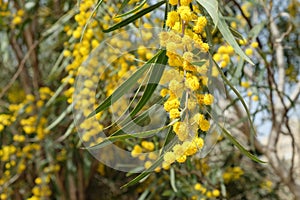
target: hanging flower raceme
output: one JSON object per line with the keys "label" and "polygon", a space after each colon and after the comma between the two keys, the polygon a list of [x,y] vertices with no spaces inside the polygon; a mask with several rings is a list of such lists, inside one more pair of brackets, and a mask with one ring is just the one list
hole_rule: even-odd
{"label": "hanging flower raceme", "polygon": [[209,131],[210,127],[210,120],[206,114],[206,110],[214,103],[214,96],[208,92],[207,85],[209,80],[207,63],[199,65],[195,64],[200,55],[207,53],[209,49],[209,45],[204,40],[203,35],[205,27],[207,23],[206,17],[202,15],[198,16],[199,12],[195,13],[190,7],[191,1],[186,0],[178,1],[174,1],[170,0],[169,3],[173,9],[168,14],[166,24],[170,29],[170,31],[160,32],[160,45],[166,48],[168,58],[168,64],[172,69],[165,71],[161,81],[169,84],[161,91],[161,95],[168,98],[164,104],[164,108],[169,114],[170,121],[174,121],[173,125],[173,130],[178,139],[178,143],[169,151],[164,154],[164,159],[162,167],[167,170],[171,164],[175,162],[182,163],[186,161],[187,157],[195,154],[203,148],[204,142],[201,136]]}

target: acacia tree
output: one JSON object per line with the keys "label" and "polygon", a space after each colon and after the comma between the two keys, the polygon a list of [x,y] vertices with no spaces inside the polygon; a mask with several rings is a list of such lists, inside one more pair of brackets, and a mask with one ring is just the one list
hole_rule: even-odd
{"label": "acacia tree", "polygon": [[[0,127],[1,142],[0,199],[92,199],[96,198],[153,199],[280,199],[289,198],[300,199],[299,166],[299,121],[298,114],[300,88],[299,79],[299,1],[235,1],[173,0],[156,2],[152,1],[100,1],[87,0],[78,2],[70,1],[17,1],[0,1],[1,45],[1,60],[2,76]],[[282,149],[282,145],[288,146],[287,150]]]}

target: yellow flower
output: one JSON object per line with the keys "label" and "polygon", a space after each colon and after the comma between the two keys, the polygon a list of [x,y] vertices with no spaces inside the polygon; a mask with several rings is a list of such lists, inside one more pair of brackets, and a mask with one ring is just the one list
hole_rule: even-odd
{"label": "yellow flower", "polygon": [[150,152],[148,156],[148,158],[152,160],[156,160],[157,158],[157,154],[153,152]]}
{"label": "yellow flower", "polygon": [[185,156],[187,155],[183,155],[176,159],[177,162],[181,163],[185,162],[187,157]]}
{"label": "yellow flower", "polygon": [[220,195],[220,191],[218,189],[214,189],[212,192],[212,195],[215,197],[219,197]]}
{"label": "yellow flower", "polygon": [[146,161],[144,165],[145,169],[147,169],[151,167],[152,163],[151,161]]}
{"label": "yellow flower", "polygon": [[213,55],[213,59],[217,62],[221,61],[221,54],[217,53]]}
{"label": "yellow flower", "polygon": [[170,164],[165,162],[162,163],[162,168],[166,170],[170,169]]}
{"label": "yellow flower", "polygon": [[21,24],[22,22],[22,18],[19,16],[18,16],[14,17],[14,19],[12,20],[12,24],[15,25]]}
{"label": "yellow flower", "polygon": [[180,104],[179,100],[177,99],[173,99],[171,100],[167,100],[164,104],[164,109],[168,112],[172,109],[179,108]]}
{"label": "yellow flower", "polygon": [[193,29],[195,32],[196,33],[201,33],[206,25],[207,23],[207,21],[205,17],[203,16],[199,16],[201,17],[198,17],[196,24],[193,28]]}
{"label": "yellow flower", "polygon": [[143,145],[141,146],[147,150],[152,151],[154,150],[154,143],[152,142],[144,141],[142,141],[141,145]]}
{"label": "yellow flower", "polygon": [[166,23],[167,26],[172,27],[176,24],[175,23],[179,21],[179,16],[177,12],[175,11],[170,11],[168,14],[167,18]]}
{"label": "yellow flower", "polygon": [[241,82],[241,86],[245,88],[249,88],[250,86],[249,82],[243,82],[245,81]]}
{"label": "yellow flower", "polygon": [[183,59],[188,62],[189,62],[189,63],[193,61],[193,55],[195,55],[191,52],[185,52],[183,55]]}
{"label": "yellow flower", "polygon": [[192,0],[180,0],[180,4],[183,6],[189,6],[189,4],[190,4]]}
{"label": "yellow flower", "polygon": [[177,109],[171,109],[170,112],[170,119],[173,119],[181,117],[180,116],[180,111]]}
{"label": "yellow flower", "polygon": [[209,48],[209,47],[208,43],[202,43],[200,46],[201,50],[205,52],[208,52]]}
{"label": "yellow flower", "polygon": [[200,191],[202,187],[203,186],[199,183],[197,183],[194,185],[194,189]]}
{"label": "yellow flower", "polygon": [[251,47],[256,48],[260,45],[256,42],[252,42],[251,45]]}
{"label": "yellow flower", "polygon": [[247,48],[245,51],[246,55],[250,56],[253,55],[253,50],[251,48]]}
{"label": "yellow flower", "polygon": [[211,191],[207,191],[206,196],[209,198],[213,197],[212,192]]}
{"label": "yellow flower", "polygon": [[189,131],[188,128],[187,124],[184,122],[177,122],[173,125],[173,129],[176,134],[178,137],[180,141],[185,141],[187,139]]}
{"label": "yellow flower", "polygon": [[136,157],[140,154],[142,153],[142,149],[139,145],[135,145],[131,153],[132,157]]}
{"label": "yellow flower", "polygon": [[204,119],[202,120],[201,120],[199,125],[201,130],[204,131],[208,131],[210,127],[210,122],[208,120]]}
{"label": "yellow flower", "polygon": [[35,180],[35,183],[38,185],[42,183],[42,179],[39,177],[38,176]]}
{"label": "yellow flower", "polygon": [[187,22],[191,21],[192,19],[192,13],[190,9],[190,7],[186,6],[181,6],[178,8],[178,12],[182,20],[186,21]]}
{"label": "yellow flower", "polygon": [[182,84],[176,80],[171,80],[169,84],[169,87],[170,91],[175,92],[182,89]]}
{"label": "yellow flower", "polygon": [[160,44],[161,46],[165,47],[167,43],[167,42],[169,39],[169,33],[167,32],[162,32],[159,34]]}
{"label": "yellow flower", "polygon": [[169,0],[169,4],[173,5],[177,5],[178,1],[179,0]]}
{"label": "yellow flower", "polygon": [[184,146],[185,151],[185,155],[188,156],[194,155],[197,151],[197,147],[195,143],[193,142],[185,141],[182,146]]}
{"label": "yellow flower", "polygon": [[165,88],[161,90],[160,93],[161,96],[164,97],[168,94],[168,89],[165,89]]}
{"label": "yellow flower", "polygon": [[210,94],[204,94],[203,101],[205,105],[212,105],[212,104],[214,100],[214,96]]}
{"label": "yellow flower", "polygon": [[193,142],[195,143],[198,149],[202,149],[204,144],[204,142],[202,138],[198,137],[196,137]]}
{"label": "yellow flower", "polygon": [[208,120],[206,120],[203,114],[196,114],[193,118],[199,126],[202,131],[208,131],[210,127],[210,124]]}
{"label": "yellow flower", "polygon": [[164,159],[165,163],[169,165],[175,162],[176,157],[174,153],[172,152],[167,152],[166,154],[165,152]]}
{"label": "yellow flower", "polygon": [[182,156],[183,154],[184,156],[184,151],[185,151],[182,145],[178,144],[177,144],[173,147],[173,151],[175,155],[177,158]]}
{"label": "yellow flower", "polygon": [[[178,48],[175,42],[168,42],[166,46],[166,50],[169,52],[173,53],[174,55],[176,53]],[[170,57],[169,59],[171,59]]]}
{"label": "yellow flower", "polygon": [[252,96],[253,92],[252,91],[248,91],[247,94],[247,96],[250,96],[248,97]]}
{"label": "yellow flower", "polygon": [[198,78],[196,76],[192,76],[188,78],[187,77],[185,84],[185,86],[193,91],[197,90],[198,88],[199,90],[200,84]]}
{"label": "yellow flower", "polygon": [[256,95],[252,96],[252,98],[253,101],[258,101],[259,99],[260,98]]}

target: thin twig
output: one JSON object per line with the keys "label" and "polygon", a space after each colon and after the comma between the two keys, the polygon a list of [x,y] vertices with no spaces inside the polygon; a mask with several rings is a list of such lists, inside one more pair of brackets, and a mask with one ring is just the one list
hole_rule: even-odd
{"label": "thin twig", "polygon": [[18,69],[7,85],[5,86],[0,94],[0,99],[2,99],[2,98],[9,89],[13,84],[16,80],[22,71],[28,58],[30,57],[30,55],[34,49],[35,49],[39,42],[40,41],[36,41],[30,48],[20,63]]}

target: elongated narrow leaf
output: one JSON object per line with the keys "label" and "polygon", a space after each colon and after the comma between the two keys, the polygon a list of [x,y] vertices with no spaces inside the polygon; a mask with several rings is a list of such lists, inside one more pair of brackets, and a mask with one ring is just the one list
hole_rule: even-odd
{"label": "elongated narrow leaf", "polygon": [[170,180],[171,186],[174,192],[176,193],[178,191],[176,187],[175,172],[173,166],[170,170]]}
{"label": "elongated narrow leaf", "polygon": [[[117,130],[113,133],[110,136],[110,137],[124,134],[126,133],[122,130],[132,130],[136,125],[137,124],[141,123],[141,122],[145,121],[145,120],[155,108],[155,106],[152,106],[147,110],[142,113],[134,119],[129,120],[129,118],[121,122],[117,122],[113,124],[115,125],[123,127],[122,128]],[[162,102],[164,98],[162,98],[156,103]],[[109,128],[107,127],[104,130]],[[114,126],[110,126],[108,127],[112,127]]]}
{"label": "elongated narrow leaf", "polygon": [[245,155],[254,161],[260,163],[266,163],[266,162],[261,160],[254,155],[252,154],[241,145],[231,134],[222,124],[221,126],[219,122],[218,124],[217,118],[216,120],[212,114],[208,112],[207,114],[209,114],[210,118],[213,119],[216,124],[222,131],[222,132],[231,142],[233,144]]}
{"label": "elongated narrow leaf", "polygon": [[109,32],[119,29],[133,22],[143,16],[159,7],[165,3],[165,1],[160,1],[162,2],[158,2],[158,3],[151,6],[142,10],[134,15],[129,17],[123,21],[119,22],[110,28],[102,31],[106,33]]}
{"label": "elongated narrow leaf", "polygon": [[149,189],[146,189],[138,199],[139,200],[145,200],[147,196],[150,192]]}
{"label": "elongated narrow leaf", "polygon": [[222,78],[225,82],[233,91],[237,96],[242,104],[247,114],[248,119],[250,124],[253,135],[257,136],[255,131],[254,126],[251,119],[250,112],[248,108],[246,103],[243,98],[239,92],[231,83],[224,74],[222,70],[219,66],[218,63],[216,63],[213,59],[213,61],[217,67],[218,70],[221,75]]}
{"label": "elongated narrow leaf", "polygon": [[153,93],[157,87],[159,82],[161,78],[165,68],[165,64],[166,64],[168,59],[166,55],[166,50],[162,50],[162,52],[158,57],[156,61],[153,65],[149,80],[141,98],[136,106],[130,115],[133,116],[135,116],[143,107],[148,101],[151,97]]}
{"label": "elongated narrow leaf", "polygon": [[128,134],[129,133],[125,133],[121,135],[111,136],[106,138],[100,143],[90,147],[85,148],[87,149],[97,149],[102,148],[114,142],[124,140],[130,138],[142,137],[144,138],[150,136],[163,130],[167,128],[169,126],[165,126],[157,129],[141,132]]}
{"label": "elongated narrow leaf", "polygon": [[[126,16],[134,13],[141,9],[145,4],[147,1],[148,0],[143,0],[140,4],[133,9],[123,14],[119,15],[118,15],[114,18],[118,18]],[[117,12],[120,13],[120,10]],[[124,0],[123,4],[125,2]]]}
{"label": "elongated narrow leaf", "polygon": [[243,40],[244,39],[242,35],[236,30],[230,27],[229,28],[230,31],[236,39]]}
{"label": "elongated narrow leaf", "polygon": [[89,114],[88,118],[93,116],[98,113],[106,109],[115,102],[121,97],[135,84],[145,71],[149,68],[149,64],[154,62],[158,56],[163,52],[161,51],[159,51],[154,57],[149,60],[140,68],[129,78],[113,92],[114,93],[104,100],[104,102],[99,105],[91,114]]}
{"label": "elongated narrow leaf", "polygon": [[206,60],[202,60],[194,62],[193,62],[190,64],[195,65],[201,67],[202,66],[208,61]]}
{"label": "elongated narrow leaf", "polygon": [[160,155],[163,155],[167,150],[167,146],[173,139],[176,135],[175,134],[172,128],[172,126],[170,126],[168,130],[167,135],[164,142],[162,152],[161,150]]}
{"label": "elongated narrow leaf", "polygon": [[248,35],[249,37],[253,38],[257,38],[257,37],[264,27],[266,25],[265,22],[261,22],[263,23],[256,24],[250,31]]}
{"label": "elongated narrow leaf", "polygon": [[252,154],[247,150],[232,136],[228,130],[221,126],[219,126],[222,130],[225,135],[231,142],[232,143],[245,155],[254,161],[260,163],[266,163],[266,162],[261,160],[254,155]]}

